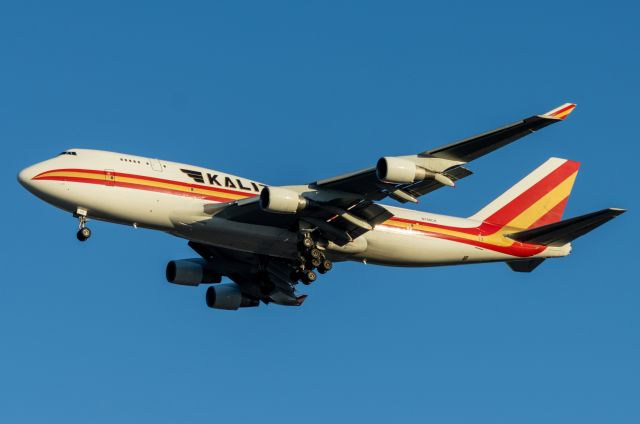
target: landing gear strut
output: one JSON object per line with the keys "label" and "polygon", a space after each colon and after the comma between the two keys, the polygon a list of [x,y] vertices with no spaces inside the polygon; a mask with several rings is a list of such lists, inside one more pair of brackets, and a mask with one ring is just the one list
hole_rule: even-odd
{"label": "landing gear strut", "polygon": [[310,232],[303,232],[298,246],[298,250],[300,261],[300,266],[291,279],[295,281],[301,280],[306,285],[310,284],[317,279],[317,275],[314,271],[315,268],[322,274],[328,272],[332,267],[332,262],[326,258],[322,250],[319,249]]}
{"label": "landing gear strut", "polygon": [[76,214],[79,220],[79,229],[76,236],[79,241],[86,241],[91,235],[91,231],[86,225],[87,219],[85,210],[82,214],[80,208]]}

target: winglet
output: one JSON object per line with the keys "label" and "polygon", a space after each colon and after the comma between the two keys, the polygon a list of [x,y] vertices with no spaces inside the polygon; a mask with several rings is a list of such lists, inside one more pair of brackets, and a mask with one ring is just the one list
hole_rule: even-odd
{"label": "winglet", "polygon": [[573,111],[577,104],[570,103],[566,103],[540,116],[547,118],[562,120],[566,119],[567,116]]}

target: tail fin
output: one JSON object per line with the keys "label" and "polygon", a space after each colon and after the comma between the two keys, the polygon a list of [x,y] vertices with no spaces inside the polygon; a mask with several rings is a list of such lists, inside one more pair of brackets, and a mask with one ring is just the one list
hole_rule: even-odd
{"label": "tail fin", "polygon": [[470,218],[476,220],[503,227],[505,226],[522,229],[538,227],[560,221],[580,165],[578,162],[557,158],[551,158],[515,185]]}

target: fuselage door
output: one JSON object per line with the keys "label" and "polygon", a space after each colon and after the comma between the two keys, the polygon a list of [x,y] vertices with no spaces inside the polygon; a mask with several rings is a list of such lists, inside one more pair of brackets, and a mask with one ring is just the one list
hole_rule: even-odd
{"label": "fuselage door", "polygon": [[161,162],[157,159],[149,159],[149,161],[153,170],[158,172],[162,172],[163,168]]}
{"label": "fuselage door", "polygon": [[115,174],[113,169],[105,169],[105,184],[108,186],[114,186],[115,184]]}

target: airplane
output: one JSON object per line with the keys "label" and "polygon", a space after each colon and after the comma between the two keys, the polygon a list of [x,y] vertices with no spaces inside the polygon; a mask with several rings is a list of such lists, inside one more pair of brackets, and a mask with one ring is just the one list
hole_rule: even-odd
{"label": "airplane", "polygon": [[[114,152],[74,148],[18,172],[18,181],[35,196],[73,215],[79,221],[78,240],[85,241],[92,235],[86,223],[92,219],[162,231],[186,240],[199,257],[168,261],[165,278],[171,283],[189,286],[209,284],[205,298],[208,307],[229,310],[258,306],[260,302],[291,306],[301,306],[307,297],[296,292],[297,283],[309,284],[332,269],[334,263],[346,261],[401,267],[425,267],[502,261],[515,272],[530,272],[548,258],[565,257],[571,252],[572,241],[624,212],[624,209],[610,208],[564,220],[562,216],[580,164],[572,160],[550,158],[527,176],[472,216],[464,219],[380,204],[381,199],[390,198],[401,203],[418,203],[418,198],[442,187],[451,186],[473,173],[463,165],[540,129],[565,119],[575,109],[575,104],[567,103],[552,110],[470,138],[412,155],[381,157],[375,165],[362,170],[301,185],[275,186],[197,166]],[[223,276],[231,282],[221,283]]]}

